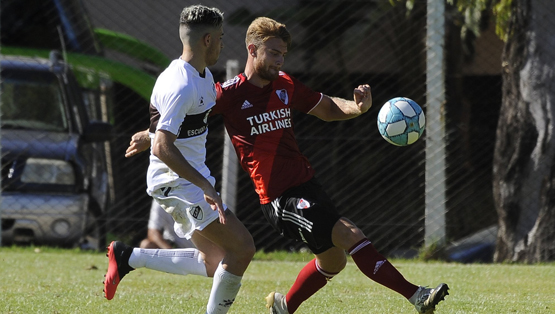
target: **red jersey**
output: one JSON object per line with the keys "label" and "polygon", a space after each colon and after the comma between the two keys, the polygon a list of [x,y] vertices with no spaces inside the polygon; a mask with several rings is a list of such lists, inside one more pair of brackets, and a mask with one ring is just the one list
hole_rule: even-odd
{"label": "red jersey", "polygon": [[293,130],[292,109],[307,113],[313,109],[322,99],[323,95],[313,91],[296,79],[281,71],[279,78],[262,88],[256,86],[248,82],[245,75],[241,74],[222,84],[217,84],[217,98],[212,113],[223,115],[225,126],[234,146],[242,168],[249,173],[260,199],[261,204],[267,204],[282,194],[285,190],[308,181],[314,176],[314,171],[308,160],[299,150]]}

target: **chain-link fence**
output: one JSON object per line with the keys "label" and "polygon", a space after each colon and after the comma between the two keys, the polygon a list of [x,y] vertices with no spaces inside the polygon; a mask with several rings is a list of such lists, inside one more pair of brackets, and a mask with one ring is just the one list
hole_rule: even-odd
{"label": "chain-link fence", "polygon": [[[376,127],[377,111],[388,99],[400,96],[410,97],[428,111],[426,80],[426,1],[413,1],[413,8],[400,2],[382,0],[368,1],[317,1],[299,0],[277,1],[216,1],[204,2],[225,12],[224,49],[218,63],[210,68],[218,82],[226,79],[226,64],[231,60],[238,60],[240,70],[244,67],[246,56],[244,38],[247,26],[256,16],[268,16],[286,24],[293,35],[293,42],[283,69],[313,89],[329,95],[351,99],[354,86],[367,83],[372,86],[374,106],[367,114],[352,120],[337,122],[324,122],[312,116],[301,114],[294,115],[295,132],[301,149],[311,162],[319,179],[343,215],[355,222],[382,252],[392,255],[410,255],[424,245],[427,221],[435,218],[426,216],[426,190],[445,184],[445,239],[449,245],[479,233],[479,243],[449,251],[452,259],[467,260],[490,257],[495,243],[497,218],[492,195],[492,167],[496,125],[501,101],[501,54],[504,43],[495,36],[493,22],[484,17],[479,38],[469,34],[461,40],[461,16],[453,7],[445,6],[445,37],[445,72],[440,68],[436,71],[445,77],[445,103],[441,104],[440,121],[427,121],[428,125],[445,123],[445,153],[433,150],[433,145],[426,145],[427,133],[415,144],[405,147],[396,147],[383,140]],[[151,201],[145,190],[148,152],[132,158],[123,157],[131,135],[148,127],[148,90],[128,81],[141,80],[143,74],[154,79],[164,66],[164,57],[172,60],[181,54],[181,44],[178,37],[178,20],[182,8],[193,3],[189,1],[127,1],[83,0],[85,12],[75,9],[79,1],[19,1],[2,1],[2,37],[4,55],[8,46],[19,46],[24,39],[27,47],[61,50],[64,44],[73,69],[84,68],[91,65],[84,61],[77,65],[75,53],[83,53],[96,58],[117,61],[140,71],[110,71],[115,65],[96,70],[102,83],[88,86],[88,109],[98,102],[100,110],[92,119],[109,121],[113,126],[115,135],[106,147],[96,144],[92,151],[106,154],[106,173],[95,163],[83,167],[92,167],[91,176],[105,175],[107,186],[98,188],[105,196],[106,215],[96,215],[109,237],[121,238],[136,245],[145,236]],[[29,191],[12,186],[18,158],[11,158],[4,141],[14,129],[6,126],[7,80],[3,79],[2,103],[3,185],[2,228],[4,243],[29,241],[39,236],[37,229],[54,228],[63,233],[67,225],[55,225],[47,216],[57,205],[47,206],[41,217],[30,218],[8,206],[8,201],[18,204],[17,193],[44,194],[36,185]],[[299,249],[303,245],[285,240],[276,234],[266,222],[259,207],[258,198],[246,173],[240,171],[237,178],[234,210],[253,235],[258,249]],[[212,117],[210,123],[207,163],[221,188],[224,158],[223,152],[225,132],[220,117]],[[42,36],[50,36],[53,42],[44,43],[34,37],[14,39],[17,29],[31,26],[4,17],[6,10],[17,9],[23,2],[43,8],[27,16],[23,23],[38,23]],[[445,176],[430,177],[425,162],[436,152],[445,164]],[[80,34],[71,33],[89,26],[100,30],[92,38],[97,40],[111,34],[112,40],[78,42]],[[91,193],[93,182],[85,182],[75,190],[90,202],[98,198]],[[156,62],[153,54],[141,55],[140,50],[155,47],[163,56]],[[53,202],[60,193],[69,192],[52,190],[47,202]],[[67,158],[75,171],[81,160]],[[68,27],[64,23],[85,24],[82,28]],[[89,179],[76,173],[74,181]],[[61,217],[57,219],[73,225],[73,220]],[[53,30],[43,29],[58,24],[63,26]],[[61,11],[77,15],[60,17]],[[46,152],[38,161],[51,158]],[[69,165],[63,164],[54,170],[59,171]],[[73,9],[59,10],[60,5]],[[88,43],[99,47],[85,47]],[[130,76],[122,79],[122,72]]]}

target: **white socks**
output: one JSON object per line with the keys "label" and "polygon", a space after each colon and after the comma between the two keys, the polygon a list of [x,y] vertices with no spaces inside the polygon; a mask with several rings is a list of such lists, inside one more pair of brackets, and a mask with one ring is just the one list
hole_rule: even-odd
{"label": "white socks", "polygon": [[134,248],[129,260],[129,265],[134,268],[146,267],[146,268],[165,272],[182,275],[192,274],[207,277],[206,269],[203,258],[198,250],[190,248],[184,249],[148,249]]}
{"label": "white socks", "polygon": [[[148,249],[134,248],[129,260],[129,266],[136,268],[145,267],[149,269],[182,275],[193,274],[207,277],[206,269],[203,258],[198,250],[189,248],[185,249]],[[241,285],[242,276],[232,274],[225,270],[220,262],[214,274],[213,282],[211,291],[207,306],[207,314],[227,313],[233,303]]]}
{"label": "white socks", "polygon": [[222,313],[227,313],[233,303],[241,285],[242,276],[233,275],[224,269],[221,262],[220,263],[214,274],[213,283],[207,307],[207,314]]}

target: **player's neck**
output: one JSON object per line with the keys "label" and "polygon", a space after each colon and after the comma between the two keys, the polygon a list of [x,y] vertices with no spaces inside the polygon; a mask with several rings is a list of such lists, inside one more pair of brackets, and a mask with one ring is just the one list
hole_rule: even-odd
{"label": "player's neck", "polygon": [[198,71],[201,76],[203,76],[205,71],[206,65],[205,59],[197,57],[199,55],[196,55],[193,51],[184,49],[183,53],[180,57],[180,59],[188,63]]}
{"label": "player's neck", "polygon": [[244,73],[249,83],[260,88],[262,88],[270,83],[270,81],[268,80],[263,79],[257,74],[252,66],[247,65],[245,69]]}

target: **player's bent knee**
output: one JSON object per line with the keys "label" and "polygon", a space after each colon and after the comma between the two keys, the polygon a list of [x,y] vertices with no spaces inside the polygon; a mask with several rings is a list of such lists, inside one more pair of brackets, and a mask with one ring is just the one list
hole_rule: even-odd
{"label": "player's bent knee", "polygon": [[347,261],[346,255],[345,251],[337,247],[333,247],[322,253],[316,255],[317,260],[318,264],[324,271],[332,273],[338,273],[346,267]]}
{"label": "player's bent knee", "polygon": [[245,228],[244,230],[240,229],[235,231],[233,235],[233,239],[229,241],[226,241],[226,250],[233,255],[235,259],[239,262],[244,265],[248,265],[252,259],[255,253],[256,249],[253,239],[249,232]]}
{"label": "player's bent knee", "polygon": [[236,246],[234,248],[235,253],[234,254],[245,263],[250,263],[256,251],[256,250],[253,239],[249,236],[248,238],[243,239],[243,241],[238,241]]}
{"label": "player's bent knee", "polygon": [[332,240],[334,244],[338,247],[342,249],[347,250],[353,245],[361,240],[367,238],[364,234],[356,225],[346,218],[342,217],[335,225],[332,231]]}
{"label": "player's bent knee", "polygon": [[335,259],[333,260],[318,260],[318,264],[321,269],[326,272],[333,273],[338,273],[340,272],[346,267],[347,263],[346,259]]}
{"label": "player's bent knee", "polygon": [[340,263],[338,266],[339,270],[337,270],[338,272],[342,270],[346,267],[347,263],[347,261],[346,256]]}

